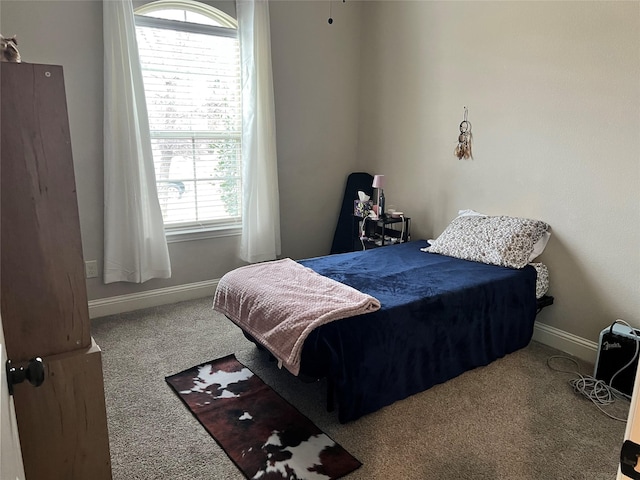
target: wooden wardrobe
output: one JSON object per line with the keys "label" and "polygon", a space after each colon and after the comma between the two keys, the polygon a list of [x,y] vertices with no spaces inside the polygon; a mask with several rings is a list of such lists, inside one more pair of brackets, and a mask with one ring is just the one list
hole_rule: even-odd
{"label": "wooden wardrobe", "polygon": [[0,131],[0,298],[7,352],[14,366],[23,365],[36,356],[44,359],[45,377],[43,384],[36,388],[26,382],[15,385],[14,394],[19,435],[27,480],[66,479],[98,480],[111,478],[111,470],[102,369],[101,351],[91,338],[71,143],[62,66],[51,65],[0,63]]}

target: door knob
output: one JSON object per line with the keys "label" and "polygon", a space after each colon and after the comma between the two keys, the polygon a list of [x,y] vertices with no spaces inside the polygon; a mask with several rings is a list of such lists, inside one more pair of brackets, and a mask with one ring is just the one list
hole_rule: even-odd
{"label": "door knob", "polygon": [[7,360],[6,365],[6,370],[8,386],[10,395],[13,395],[13,386],[24,381],[26,379],[35,387],[39,386],[43,383],[45,374],[43,361],[39,356],[30,360],[26,369],[22,366],[18,368],[12,366],[11,360]]}

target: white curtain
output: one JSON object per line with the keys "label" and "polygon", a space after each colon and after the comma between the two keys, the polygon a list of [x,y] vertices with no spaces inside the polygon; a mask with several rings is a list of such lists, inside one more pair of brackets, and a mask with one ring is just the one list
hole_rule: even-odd
{"label": "white curtain", "polygon": [[240,252],[241,259],[251,263],[275,259],[281,252],[275,120],[271,58],[269,7],[267,0],[240,0],[236,1],[241,54],[243,94],[243,127],[242,146],[243,168],[243,225]]}
{"label": "white curtain", "polygon": [[103,2],[104,67],[104,197],[105,201],[104,244],[104,283],[121,281],[141,283],[153,278],[169,278],[171,274],[170,260],[157,193],[145,97],[136,39],[135,25],[131,0]]}

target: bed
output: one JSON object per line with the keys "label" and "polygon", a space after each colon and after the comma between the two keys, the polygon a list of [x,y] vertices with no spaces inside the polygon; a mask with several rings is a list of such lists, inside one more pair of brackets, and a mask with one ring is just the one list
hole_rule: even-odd
{"label": "bed", "polygon": [[[328,397],[337,406],[339,422],[348,422],[457,376],[471,369],[482,366],[528,345],[532,337],[537,311],[554,301],[537,281],[545,270],[530,264],[531,252],[526,255],[527,263],[517,268],[466,259],[446,248],[446,231],[430,245],[426,240],[409,242],[366,251],[346,253],[297,261],[316,274],[354,289],[379,301],[379,309],[321,324],[307,332],[300,350],[299,369],[296,374],[304,378],[327,378]],[[213,305],[241,327],[246,337],[269,350],[269,345],[220,300],[218,290]],[[468,231],[469,223],[465,219],[462,231]],[[483,222],[480,216],[470,222]]]}

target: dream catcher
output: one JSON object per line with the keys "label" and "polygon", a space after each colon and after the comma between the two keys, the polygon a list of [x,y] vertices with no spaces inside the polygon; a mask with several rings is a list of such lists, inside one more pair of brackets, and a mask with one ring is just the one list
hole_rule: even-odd
{"label": "dream catcher", "polygon": [[471,125],[467,118],[468,116],[468,110],[466,106],[464,108],[464,118],[460,125],[460,133],[458,139],[458,144],[454,152],[455,156],[459,159],[469,159],[469,158],[473,159],[471,148],[472,136],[471,129]]}

